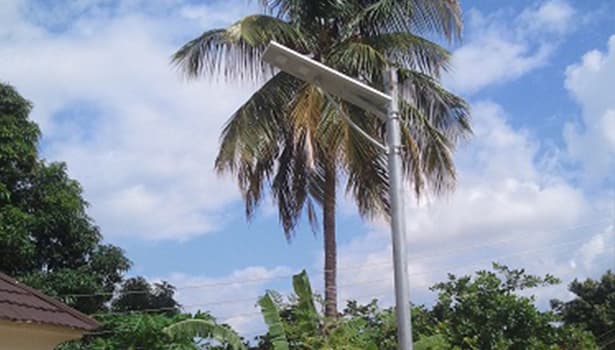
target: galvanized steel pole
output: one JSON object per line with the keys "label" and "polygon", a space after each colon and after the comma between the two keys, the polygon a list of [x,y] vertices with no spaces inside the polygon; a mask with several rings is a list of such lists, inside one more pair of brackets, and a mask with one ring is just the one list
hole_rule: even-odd
{"label": "galvanized steel pole", "polygon": [[413,350],[412,337],[407,260],[405,232],[405,217],[403,201],[401,145],[401,135],[398,96],[398,87],[397,70],[393,68],[388,68],[385,74],[386,93],[392,98],[387,114],[386,129],[386,137],[388,152],[389,184],[391,212],[391,225],[395,288],[398,343],[400,350]]}

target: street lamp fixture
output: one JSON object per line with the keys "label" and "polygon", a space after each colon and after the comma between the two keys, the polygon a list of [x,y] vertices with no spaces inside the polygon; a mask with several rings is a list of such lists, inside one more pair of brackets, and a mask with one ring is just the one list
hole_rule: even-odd
{"label": "street lamp fixture", "polygon": [[[363,131],[358,129],[371,142],[377,143],[387,154],[388,159],[390,200],[391,210],[391,225],[395,287],[397,324],[399,349],[404,350],[412,350],[412,339],[408,274],[402,189],[401,142],[400,122],[398,106],[397,70],[389,67],[385,73],[385,84],[388,94],[384,93],[276,42],[272,41],[266,49],[263,55],[263,60],[283,71],[307,82],[316,85],[326,92],[376,115],[386,121],[386,144],[382,145]],[[354,128],[359,129],[349,118],[344,117]],[[340,115],[344,115],[340,107]]]}
{"label": "street lamp fixture", "polygon": [[388,107],[391,101],[391,97],[367,85],[337,71],[325,65],[280,44],[276,42],[271,42],[265,51],[263,56],[263,60],[285,72],[310,83],[317,85],[327,92],[355,105],[375,114],[384,119],[386,118]]}

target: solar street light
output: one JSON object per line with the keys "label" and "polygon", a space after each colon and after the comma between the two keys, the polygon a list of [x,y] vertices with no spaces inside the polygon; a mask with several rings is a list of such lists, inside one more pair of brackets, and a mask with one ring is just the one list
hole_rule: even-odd
{"label": "solar street light", "polygon": [[[386,82],[387,94],[380,91],[276,42],[272,41],[266,49],[263,56],[264,61],[295,77],[318,86],[326,92],[376,115],[386,121],[386,145],[381,145],[363,131],[362,135],[368,138],[370,142],[375,142],[387,153],[390,185],[391,225],[393,256],[399,350],[412,350],[412,339],[408,274],[402,192],[401,141],[400,122],[398,106],[397,70],[390,68],[386,70]],[[347,122],[353,123],[346,117]]]}

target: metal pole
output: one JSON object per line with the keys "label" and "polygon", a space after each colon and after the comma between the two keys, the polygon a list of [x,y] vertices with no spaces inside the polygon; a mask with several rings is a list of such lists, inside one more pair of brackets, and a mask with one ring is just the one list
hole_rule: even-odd
{"label": "metal pole", "polygon": [[392,245],[394,265],[394,272],[398,342],[400,350],[413,350],[412,337],[407,260],[405,232],[403,205],[403,198],[401,158],[401,134],[399,114],[397,70],[389,67],[385,74],[386,91],[392,98],[388,111],[386,126],[386,135],[388,150],[388,161],[390,188]]}

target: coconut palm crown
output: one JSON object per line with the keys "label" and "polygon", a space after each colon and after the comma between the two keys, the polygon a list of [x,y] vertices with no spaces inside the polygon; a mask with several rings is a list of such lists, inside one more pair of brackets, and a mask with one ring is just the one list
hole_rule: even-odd
{"label": "coconut palm crown", "polygon": [[[172,61],[189,77],[223,78],[235,82],[263,82],[262,86],[232,115],[222,132],[220,149],[215,164],[217,171],[235,175],[245,202],[246,214],[250,217],[269,190],[276,205],[286,238],[290,240],[303,213],[316,231],[322,219],[325,257],[325,315],[337,316],[335,209],[338,183],[354,199],[361,216],[369,218],[389,216],[388,177],[386,156],[338,115],[339,111],[318,87],[277,71],[262,61],[262,55],[268,43],[273,40],[379,89],[383,88],[384,69],[391,66],[398,70],[400,110],[402,124],[403,164],[405,179],[418,196],[427,190],[437,194],[452,189],[456,179],[452,153],[458,140],[470,134],[468,106],[463,99],[445,90],[439,83],[440,74],[448,68],[450,53],[424,36],[451,42],[459,39],[462,30],[461,9],[457,0],[260,0],[264,13],[247,16],[227,28],[210,30],[184,45],[174,55]],[[353,122],[374,138],[384,141],[384,124],[377,116],[339,100],[343,110]]]}

